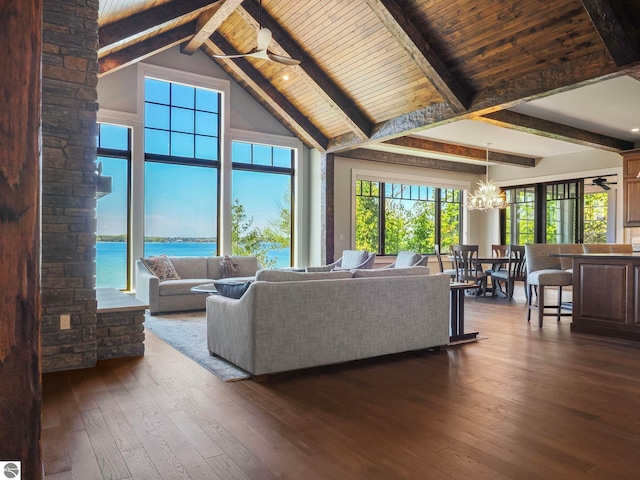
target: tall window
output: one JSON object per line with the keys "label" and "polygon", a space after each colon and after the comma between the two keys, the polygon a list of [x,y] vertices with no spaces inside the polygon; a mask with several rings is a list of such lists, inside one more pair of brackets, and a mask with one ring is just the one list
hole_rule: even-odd
{"label": "tall window", "polygon": [[584,200],[584,243],[607,243],[608,222],[609,192],[585,193]]}
{"label": "tall window", "polygon": [[154,79],[145,78],[145,256],[162,253],[185,256],[213,255],[217,253],[218,197],[218,174],[220,143],[220,95],[217,91]]}
{"label": "tall window", "polygon": [[504,231],[505,229],[505,244],[522,245],[535,243],[535,202],[536,196],[535,191],[535,187],[531,186],[521,187],[506,190],[506,197],[508,204],[505,214]]}
{"label": "tall window", "polygon": [[292,186],[294,171],[294,149],[241,142],[232,142],[232,195],[233,199],[232,212],[232,254],[237,255],[254,255],[258,257],[263,267],[268,268],[290,266],[292,261]]}
{"label": "tall window", "polygon": [[581,194],[581,188],[582,182],[575,181],[550,184],[545,186],[545,221],[546,243],[574,243],[580,241],[582,237]]}
{"label": "tall window", "polygon": [[357,249],[373,251],[383,255],[393,255],[402,250],[410,250],[422,253],[432,253],[437,242],[445,252],[453,244],[461,242],[462,191],[458,189],[446,189],[420,185],[413,185],[362,180],[357,180],[355,192],[356,220],[355,233]]}
{"label": "tall window", "polygon": [[128,290],[129,284],[128,264],[129,208],[130,161],[131,160],[130,133],[128,128],[120,126],[101,124],[99,128],[98,145],[98,163],[102,176],[111,178],[111,192],[103,196],[99,193],[97,203],[96,285],[98,287],[109,287]]}

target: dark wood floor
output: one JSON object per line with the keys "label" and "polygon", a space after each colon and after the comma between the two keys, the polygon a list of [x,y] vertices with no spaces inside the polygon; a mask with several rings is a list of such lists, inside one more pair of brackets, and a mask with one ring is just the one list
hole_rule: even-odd
{"label": "dark wood floor", "polygon": [[146,357],[103,362],[93,369],[44,375],[43,440],[47,480],[137,479],[380,479],[634,479],[640,476],[640,344],[569,333],[570,318],[546,319],[543,330],[527,322],[523,297],[514,302],[491,298],[467,301],[468,329],[478,329],[485,338],[479,342],[436,352],[425,352],[312,371],[263,383],[248,381],[225,383],[147,332]]}

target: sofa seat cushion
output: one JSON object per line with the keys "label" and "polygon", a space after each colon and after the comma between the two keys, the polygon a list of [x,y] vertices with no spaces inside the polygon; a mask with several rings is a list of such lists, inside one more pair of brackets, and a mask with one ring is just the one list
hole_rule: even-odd
{"label": "sofa seat cushion", "polygon": [[541,270],[537,270],[528,274],[527,279],[527,283],[530,285],[555,286],[565,286],[572,285],[572,273],[557,269],[543,269]]}
{"label": "sofa seat cushion", "polygon": [[192,294],[195,292],[191,292],[191,288],[200,285],[212,283],[211,279],[203,278],[193,278],[191,279],[168,280],[159,283],[159,295],[162,296],[181,295],[186,294]]}

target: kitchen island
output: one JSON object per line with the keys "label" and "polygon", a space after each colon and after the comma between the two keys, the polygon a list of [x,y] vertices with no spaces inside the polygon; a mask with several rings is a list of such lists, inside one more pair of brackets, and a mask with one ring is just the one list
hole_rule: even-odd
{"label": "kitchen island", "polygon": [[557,256],[573,257],[573,310],[571,331],[595,334],[640,341],[640,254],[586,254],[557,254]]}

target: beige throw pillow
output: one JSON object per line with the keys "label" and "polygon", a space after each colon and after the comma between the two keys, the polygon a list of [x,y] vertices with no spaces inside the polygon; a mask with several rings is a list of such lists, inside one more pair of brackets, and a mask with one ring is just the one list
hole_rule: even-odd
{"label": "beige throw pillow", "polygon": [[152,274],[158,277],[160,281],[169,280],[177,280],[181,278],[176,271],[171,261],[165,253],[160,255],[147,258],[141,258],[142,262]]}

